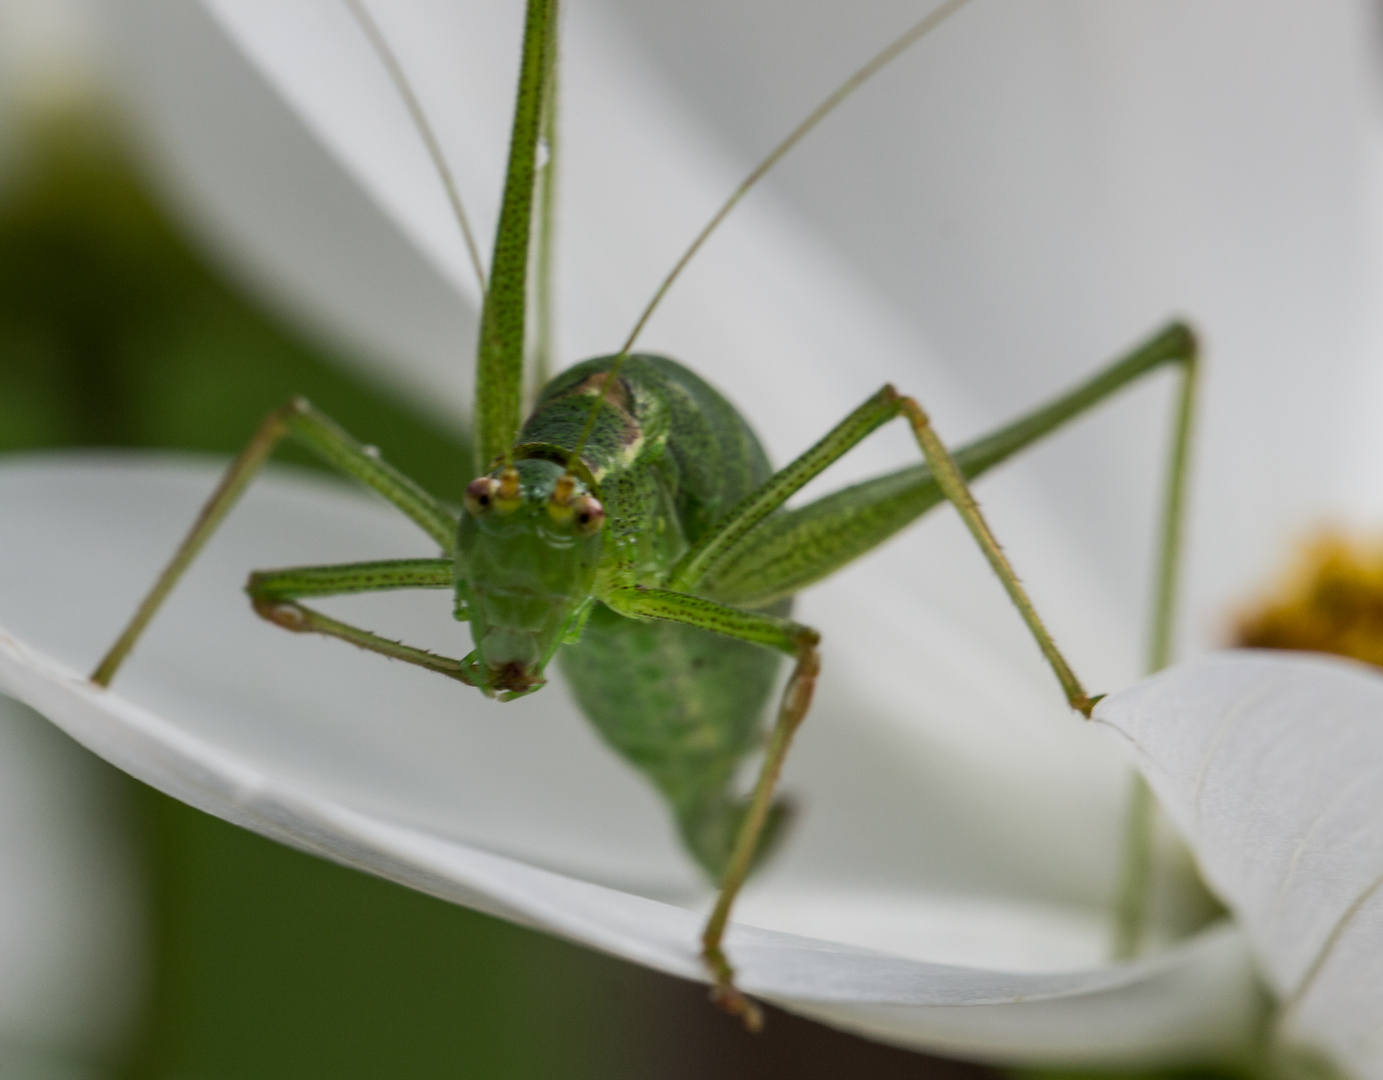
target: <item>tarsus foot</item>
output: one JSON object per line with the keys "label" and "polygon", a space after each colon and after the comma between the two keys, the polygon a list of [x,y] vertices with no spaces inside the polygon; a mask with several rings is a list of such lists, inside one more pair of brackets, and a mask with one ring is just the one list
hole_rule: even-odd
{"label": "tarsus foot", "polygon": [[756,1034],[762,1030],[764,1023],[763,1010],[734,985],[734,972],[721,950],[714,946],[707,946],[703,953],[703,960],[715,980],[710,995],[711,1001],[722,1010],[741,1019],[747,1031]]}

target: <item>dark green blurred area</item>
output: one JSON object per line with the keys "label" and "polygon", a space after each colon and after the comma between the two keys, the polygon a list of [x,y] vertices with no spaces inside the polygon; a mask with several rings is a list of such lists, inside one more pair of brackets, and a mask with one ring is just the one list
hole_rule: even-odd
{"label": "dark green blurred area", "polygon": [[[773,1011],[766,1035],[752,1038],[707,1005],[704,988],[651,973],[282,848],[127,781],[145,856],[153,933],[152,984],[142,1025],[114,1074],[132,1080],[251,1078],[609,1077],[980,1077],[982,1070],[880,1047]],[[103,121],[88,116],[45,123],[0,185],[0,451],[79,446],[166,447],[232,454],[269,409],[300,392],[429,488],[456,501],[470,474],[460,442],[346,374],[314,347],[245,300],[186,245],[160,214]]]}
{"label": "dark green blurred area", "polygon": [[306,394],[362,438],[389,446],[392,460],[436,493],[458,499],[470,472],[465,446],[337,369],[327,357],[243,300],[186,247],[157,211],[111,137],[94,121],[68,118],[39,128],[0,191],[0,450],[73,445],[168,447],[234,453],[268,410],[296,393]]}

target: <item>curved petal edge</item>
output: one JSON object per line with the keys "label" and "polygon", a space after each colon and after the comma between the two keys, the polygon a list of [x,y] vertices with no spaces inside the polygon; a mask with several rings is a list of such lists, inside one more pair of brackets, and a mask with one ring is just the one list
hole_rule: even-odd
{"label": "curved petal edge", "polygon": [[1278,1030],[1284,1042],[1320,1049],[1357,1077],[1383,1077],[1383,1040],[1377,1022],[1383,1010],[1383,750],[1383,674],[1363,664],[1316,655],[1241,651],[1217,655],[1173,668],[1099,704],[1095,717],[1118,733],[1192,847],[1208,883],[1230,907],[1282,1005]]}
{"label": "curved petal edge", "polygon": [[[932,964],[772,931],[736,926],[728,939],[746,989],[795,1011],[893,1043],[1003,1061],[1090,1063],[1193,1060],[1226,1055],[1243,1046],[1256,1024],[1259,1003],[1248,961],[1233,927],[1214,927],[1159,957],[1135,964],[1053,974],[1005,973]],[[693,911],[558,874],[385,820],[277,780],[267,771],[217,748],[0,631],[0,687],[45,714],[72,736],[132,775],[185,802],[274,839],[472,908],[552,933],[677,976],[703,978],[696,952],[700,915]]]}

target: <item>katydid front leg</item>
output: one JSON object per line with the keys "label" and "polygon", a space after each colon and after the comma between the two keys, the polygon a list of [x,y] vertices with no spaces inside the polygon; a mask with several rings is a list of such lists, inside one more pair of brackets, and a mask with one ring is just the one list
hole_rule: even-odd
{"label": "katydid front leg", "polygon": [[358,647],[444,675],[468,685],[478,685],[473,666],[465,659],[457,660],[394,641],[326,615],[299,602],[304,598],[407,589],[451,589],[454,585],[454,566],[450,559],[409,559],[298,567],[252,573],[246,587],[256,614],[277,626],[296,633],[315,633],[337,638]]}
{"label": "katydid front leg", "polygon": [[427,532],[448,558],[453,554],[458,523],[452,512],[420,486],[380,459],[377,452],[357,441],[303,398],[296,398],[270,413],[230,466],[200,512],[189,531],[119,637],[95,669],[90,679],[98,685],[107,686],[184,572],[239,499],[281,440],[289,436],[315,453],[328,464],[376,491]]}

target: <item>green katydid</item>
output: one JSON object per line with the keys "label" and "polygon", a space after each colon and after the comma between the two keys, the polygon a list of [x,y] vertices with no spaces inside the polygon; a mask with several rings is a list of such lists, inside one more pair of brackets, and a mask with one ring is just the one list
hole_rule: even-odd
{"label": "green katydid", "polygon": [[[439,557],[255,572],[246,587],[257,613],[286,630],[323,634],[443,674],[502,701],[539,690],[555,657],[583,711],[612,746],[650,780],[668,803],[686,848],[720,891],[701,941],[718,1002],[756,1028],[760,1011],[737,990],[722,940],[737,892],[789,818],[774,789],[794,733],[807,715],[819,667],[818,632],[789,619],[792,595],[861,556],[945,500],[956,507],[1052,667],[1072,708],[1088,716],[1094,703],[1046,631],[970,493],[967,482],[1151,371],[1171,366],[1183,374],[1164,515],[1154,657],[1165,663],[1197,357],[1194,335],[1180,322],[1169,325],[1080,385],[953,454],[941,442],[920,404],[885,385],[792,463],[775,473],[747,422],[716,390],[676,361],[631,351],[644,322],[685,265],[748,189],[850,92],[968,0],[948,0],[874,57],[805,119],[739,186],[668,275],[619,351],[569,367],[541,388],[528,420],[521,422],[534,224],[551,219],[551,168],[540,168],[540,143],[551,143],[556,96],[557,0],[528,0],[508,167],[481,319],[474,418],[477,457],[489,470],[469,484],[459,515],[299,398],[272,412],[231,466],[143,603],[91,677],[107,686],[178,579],[283,437],[292,437],[396,506],[436,542]],[[436,655],[329,617],[302,602],[315,597],[409,588],[452,590],[457,620],[470,622],[475,649],[461,660]],[[878,428],[896,418],[908,422],[924,461],[789,509],[789,498]],[[443,176],[484,282],[458,197],[403,73],[359,0],[345,0],[392,73]],[[764,713],[784,654],[793,661],[755,786],[746,797],[735,786],[740,765],[765,746]],[[1136,934],[1139,844],[1131,843],[1129,925]],[[540,272],[547,229],[538,229]]]}

